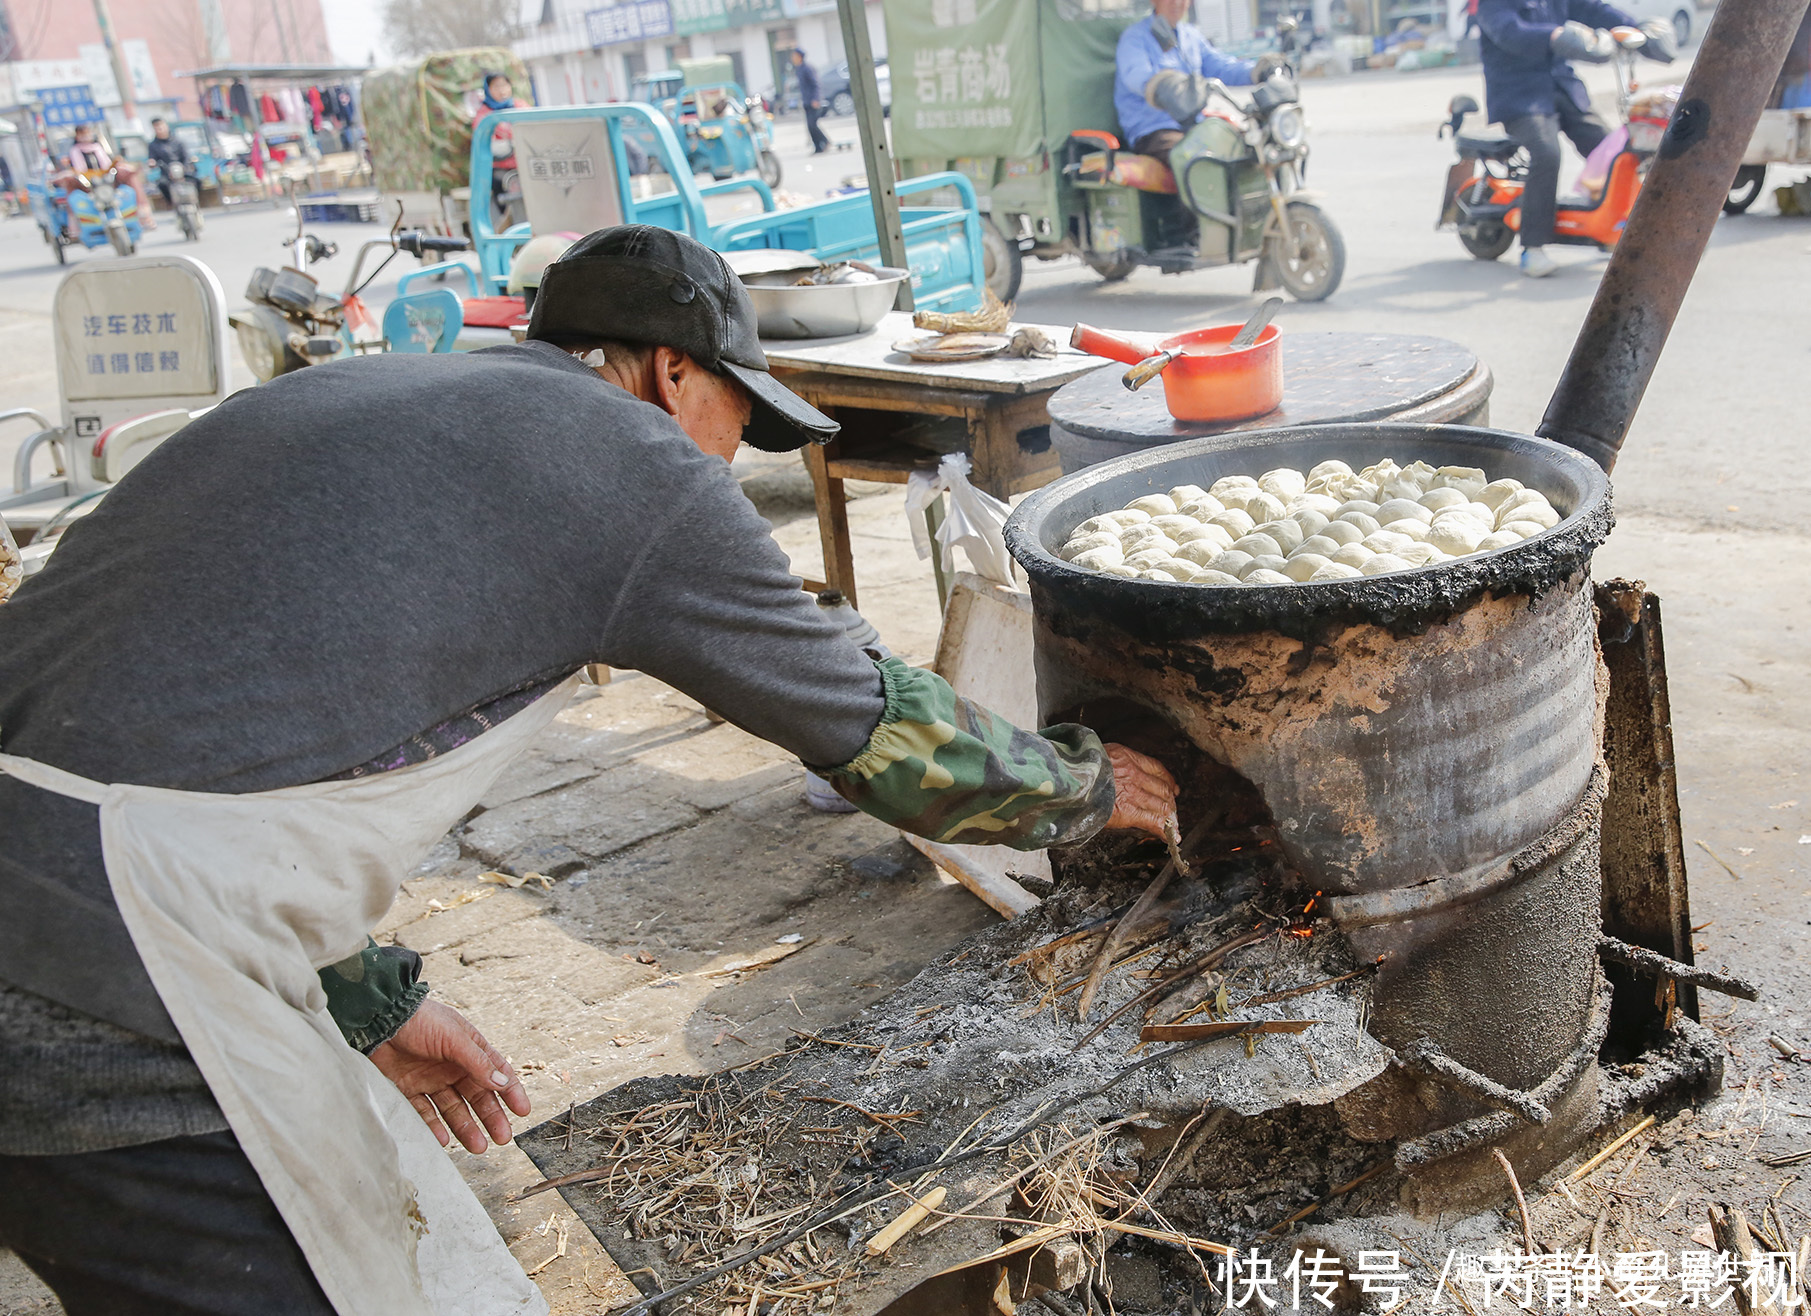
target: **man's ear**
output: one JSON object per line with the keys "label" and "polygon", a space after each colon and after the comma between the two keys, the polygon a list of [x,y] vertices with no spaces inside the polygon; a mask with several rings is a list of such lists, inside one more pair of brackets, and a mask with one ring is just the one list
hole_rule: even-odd
{"label": "man's ear", "polygon": [[692,363],[685,353],[664,345],[655,348],[651,360],[652,382],[658,404],[670,415],[678,415],[682,403],[682,394],[688,381],[685,377]]}

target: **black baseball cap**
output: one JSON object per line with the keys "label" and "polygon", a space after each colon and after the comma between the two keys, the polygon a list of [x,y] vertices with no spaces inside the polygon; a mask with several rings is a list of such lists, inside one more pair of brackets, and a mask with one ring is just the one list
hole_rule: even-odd
{"label": "black baseball cap", "polygon": [[597,230],[582,239],[544,269],[526,337],[562,345],[600,340],[666,346],[685,352],[709,370],[735,379],[747,389],[755,403],[743,440],[764,451],[791,452],[810,442],[827,443],[841,427],[773,378],[758,340],[756,313],[744,287],[719,254],[686,235],[655,226],[625,225]]}

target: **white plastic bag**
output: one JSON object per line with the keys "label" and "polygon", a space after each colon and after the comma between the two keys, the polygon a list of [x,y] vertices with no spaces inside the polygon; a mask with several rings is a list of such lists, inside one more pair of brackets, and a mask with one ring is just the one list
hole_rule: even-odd
{"label": "white plastic bag", "polygon": [[940,494],[947,492],[950,498],[946,516],[936,535],[939,560],[945,572],[952,569],[951,550],[959,546],[966,552],[975,573],[1004,586],[1015,587],[1014,564],[1004,544],[1002,529],[1011,511],[1008,504],[978,489],[967,479],[972,463],[964,453],[945,454],[936,472],[913,471],[907,482],[906,512],[919,559],[928,559],[933,547],[924,514]]}

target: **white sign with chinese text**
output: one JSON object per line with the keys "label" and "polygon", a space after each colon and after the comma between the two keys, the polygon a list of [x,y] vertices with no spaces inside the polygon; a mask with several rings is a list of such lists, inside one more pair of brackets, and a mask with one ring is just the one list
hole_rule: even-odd
{"label": "white sign with chinese text", "polygon": [[188,256],[170,255],[87,262],[64,277],[55,294],[53,316],[64,423],[74,440],[91,439],[116,422],[154,411],[180,407],[194,410],[221,402],[230,390],[226,308],[222,287],[208,267]]}
{"label": "white sign with chinese text", "polygon": [[623,222],[626,211],[610,143],[608,125],[603,118],[590,117],[570,119],[541,119],[517,121],[513,126],[523,204],[535,233],[570,231],[584,233]]}
{"label": "white sign with chinese text", "polygon": [[1043,89],[1039,79],[1038,7],[1011,0],[897,0],[888,5],[887,18],[892,57],[896,146],[905,155],[944,159],[970,156],[1033,157],[1043,150]]}

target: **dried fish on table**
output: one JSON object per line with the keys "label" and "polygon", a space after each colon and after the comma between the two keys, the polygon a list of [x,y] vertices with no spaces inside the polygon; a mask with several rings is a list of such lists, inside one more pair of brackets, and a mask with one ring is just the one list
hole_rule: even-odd
{"label": "dried fish on table", "polygon": [[852,260],[820,266],[803,274],[795,281],[793,286],[814,286],[876,283],[886,276],[884,272],[863,261]]}
{"label": "dried fish on table", "polygon": [[1013,332],[1010,342],[1004,354],[1016,358],[1054,358],[1058,353],[1058,345],[1049,335],[1035,326],[1022,326]]}
{"label": "dried fish on table", "polygon": [[984,304],[980,311],[948,313],[921,310],[914,315],[913,322],[916,328],[943,334],[960,333],[1004,333],[1011,321],[1014,304],[1001,302],[991,289],[983,288]]}

